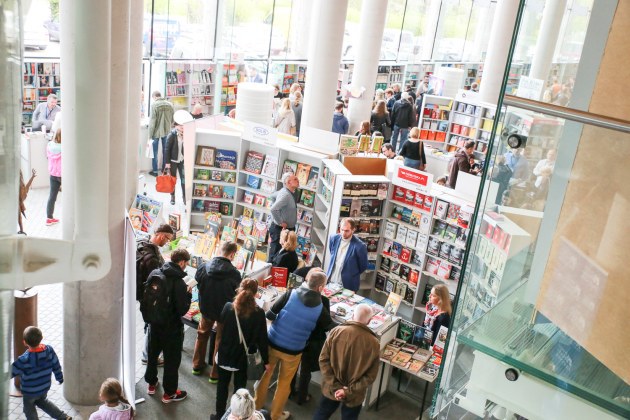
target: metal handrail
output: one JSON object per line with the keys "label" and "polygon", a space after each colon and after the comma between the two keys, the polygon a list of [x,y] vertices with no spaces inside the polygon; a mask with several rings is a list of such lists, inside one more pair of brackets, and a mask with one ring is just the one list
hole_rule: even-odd
{"label": "metal handrail", "polygon": [[630,133],[630,121],[623,120],[579,110],[564,107],[509,95],[505,95],[503,102],[503,106],[513,106],[527,110],[576,122],[613,130]]}

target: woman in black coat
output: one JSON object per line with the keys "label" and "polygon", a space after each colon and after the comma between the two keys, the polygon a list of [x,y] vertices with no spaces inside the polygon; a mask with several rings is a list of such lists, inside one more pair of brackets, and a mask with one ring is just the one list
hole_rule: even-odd
{"label": "woman in black coat", "polygon": [[253,353],[258,349],[266,368],[269,362],[268,349],[268,340],[266,320],[264,311],[256,305],[255,296],[258,290],[257,280],[245,279],[241,283],[233,303],[226,303],[221,314],[220,321],[223,325],[222,337],[218,349],[216,362],[218,366],[219,379],[217,389],[216,412],[210,419],[220,419],[226,411],[229,384],[234,373],[234,391],[247,387],[247,358],[245,352],[244,345],[240,340],[237,322],[238,317],[244,340],[247,344],[249,353]]}
{"label": "woman in black coat", "polygon": [[280,244],[282,247],[281,251],[271,260],[273,267],[282,267],[287,268],[289,273],[293,272],[297,269],[299,261],[298,260],[298,256],[295,250],[297,249],[297,236],[295,232],[286,229],[281,232],[280,239]]}

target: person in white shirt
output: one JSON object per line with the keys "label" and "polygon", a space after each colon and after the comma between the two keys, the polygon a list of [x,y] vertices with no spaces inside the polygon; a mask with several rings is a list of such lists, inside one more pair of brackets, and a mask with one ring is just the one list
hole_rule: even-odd
{"label": "person in white shirt", "polygon": [[360,285],[360,276],[366,270],[368,261],[367,252],[367,247],[354,233],[357,227],[357,222],[351,218],[343,218],[340,224],[339,234],[332,236],[329,241],[329,246],[331,261],[327,273],[330,282],[341,284],[345,288],[357,292]]}
{"label": "person in white shirt", "polygon": [[547,152],[547,158],[539,161],[533,171],[533,174],[538,177],[535,182],[535,188],[541,188],[545,183],[548,187],[548,183],[552,173],[553,173],[556,157],[556,152],[553,148]]}

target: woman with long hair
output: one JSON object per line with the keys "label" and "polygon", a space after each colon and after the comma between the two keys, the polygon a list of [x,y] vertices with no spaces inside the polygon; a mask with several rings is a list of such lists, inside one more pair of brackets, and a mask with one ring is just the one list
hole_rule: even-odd
{"label": "woman with long hair", "polygon": [[234,301],[225,304],[220,317],[220,321],[223,325],[222,337],[219,346],[215,362],[218,366],[219,381],[217,389],[216,412],[210,419],[220,419],[225,414],[228,396],[229,385],[234,374],[234,391],[247,387],[247,356],[239,334],[239,324],[249,353],[254,353],[257,349],[260,353],[266,368],[268,364],[268,344],[266,320],[264,311],[256,305],[255,297],[258,290],[258,284],[256,280],[246,278],[241,283]]}
{"label": "woman with long hair", "polygon": [[48,142],[47,146],[48,168],[50,176],[50,192],[46,210],[47,214],[46,225],[49,226],[59,223],[59,219],[54,218],[54,209],[58,193],[61,187],[61,127],[55,133],[53,141]]}
{"label": "woman with long hair", "polygon": [[385,100],[378,100],[371,114],[370,121],[370,127],[372,132],[379,131],[383,134],[385,142],[388,142],[391,136],[391,122],[389,114],[387,110]]}
{"label": "woman with long hair", "polygon": [[432,338],[431,345],[433,345],[436,339],[441,326],[450,327],[450,319],[452,312],[452,307],[450,295],[447,286],[444,284],[437,284],[432,289],[430,293],[429,300],[426,305],[427,313],[424,324],[424,325],[432,330]]}
{"label": "woman with long hair", "polygon": [[291,108],[291,101],[288,97],[281,100],[280,108],[279,108],[275,117],[273,126],[277,128],[278,132],[294,135],[296,128],[296,120],[294,111]]}
{"label": "woman with long hair", "polygon": [[358,131],[355,134],[355,136],[360,136],[364,135],[371,136],[370,121],[362,121]]}
{"label": "woman with long hair", "polygon": [[282,248],[271,261],[273,267],[282,267],[287,268],[289,273],[291,273],[297,269],[299,263],[297,254],[295,250],[297,249],[297,237],[296,232],[286,229],[281,232],[280,239],[280,244]]}
{"label": "woman with long hair", "polygon": [[408,140],[403,143],[399,155],[403,157],[405,166],[424,171],[426,167],[427,162],[425,153],[423,143],[420,139],[420,129],[417,127],[413,127],[410,131]]}

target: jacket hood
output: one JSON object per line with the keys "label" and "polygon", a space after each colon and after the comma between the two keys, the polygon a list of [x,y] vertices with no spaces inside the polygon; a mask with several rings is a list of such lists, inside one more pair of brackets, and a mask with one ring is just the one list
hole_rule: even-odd
{"label": "jacket hood", "polygon": [[208,275],[212,277],[213,280],[222,280],[226,277],[222,274],[229,270],[233,270],[234,266],[232,265],[231,261],[224,257],[214,257],[207,265],[206,271]]}
{"label": "jacket hood", "polygon": [[334,112],[333,116],[333,120],[337,121],[345,117],[345,115],[341,113],[337,112]]}
{"label": "jacket hood", "polygon": [[302,286],[297,289],[297,293],[300,300],[305,306],[310,307],[315,307],[322,303],[321,294],[315,291],[311,290],[303,283]]}
{"label": "jacket hood", "polygon": [[129,411],[131,409],[131,405],[123,402],[121,402],[115,407],[110,407],[106,405],[104,405],[105,409],[110,411],[123,412]]}
{"label": "jacket hood", "polygon": [[410,102],[409,101],[404,99],[401,99],[397,101],[400,105],[402,107],[410,107],[412,106]]}
{"label": "jacket hood", "polygon": [[162,270],[167,277],[184,278],[186,275],[185,271],[184,271],[176,264],[170,261],[168,262],[167,262],[163,265]]}

